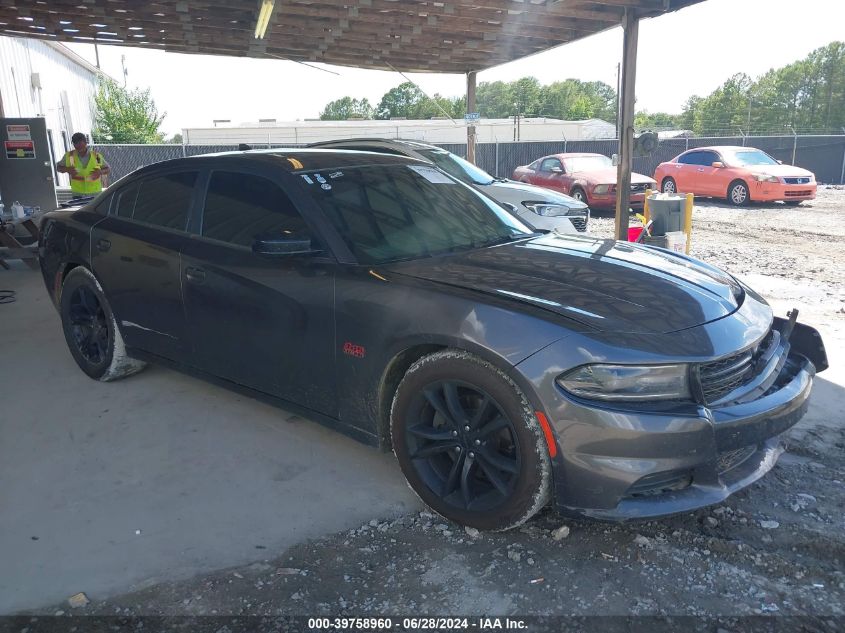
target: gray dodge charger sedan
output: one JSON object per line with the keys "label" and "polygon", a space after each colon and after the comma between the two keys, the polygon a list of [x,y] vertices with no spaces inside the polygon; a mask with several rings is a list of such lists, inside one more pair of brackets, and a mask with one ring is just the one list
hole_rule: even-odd
{"label": "gray dodge charger sedan", "polygon": [[487,196],[425,162],[394,155],[329,150],[274,150],[266,152],[236,152],[166,161],[137,170],[82,207],[46,214],[38,247],[46,289],[58,307],[67,344],[77,365],[94,380],[111,380],[137,372],[148,362],[163,363],[280,405],[373,444],[392,449],[410,486],[435,512],[479,529],[505,529],[522,523],[550,501],[562,512],[616,520],[678,513],[719,501],[771,470],[780,452],[779,436],[798,421],[806,409],[814,374],[828,365],[818,332],[789,318],[775,317],[764,299],[729,274],[677,253],[624,242],[533,231]]}

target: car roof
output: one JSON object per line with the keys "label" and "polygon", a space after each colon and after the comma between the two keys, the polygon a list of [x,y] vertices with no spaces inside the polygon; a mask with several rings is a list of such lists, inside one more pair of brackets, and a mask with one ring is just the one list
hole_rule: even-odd
{"label": "car roof", "polygon": [[584,157],[601,156],[605,158],[609,158],[603,154],[599,153],[591,153],[583,152],[581,153],[561,153],[550,155],[563,159],[569,158]]}
{"label": "car roof", "polygon": [[440,147],[420,141],[409,139],[392,139],[372,137],[370,138],[350,138],[316,142],[308,145],[309,148],[334,147],[339,147],[345,145],[367,145],[367,144],[398,149],[423,150],[435,149],[436,150],[443,150]]}
{"label": "car roof", "polygon": [[234,162],[249,162],[273,165],[292,173],[307,171],[382,165],[424,163],[417,159],[400,155],[361,151],[336,149],[284,148],[220,152],[177,158],[152,164],[135,171],[132,175],[148,173],[161,169],[195,166],[200,169],[205,163],[218,162],[222,159]]}
{"label": "car roof", "polygon": [[711,151],[718,151],[716,152],[725,151],[748,150],[753,150],[758,149],[753,147],[733,146],[705,146],[701,147],[691,148],[683,153],[686,153],[692,151],[706,150]]}

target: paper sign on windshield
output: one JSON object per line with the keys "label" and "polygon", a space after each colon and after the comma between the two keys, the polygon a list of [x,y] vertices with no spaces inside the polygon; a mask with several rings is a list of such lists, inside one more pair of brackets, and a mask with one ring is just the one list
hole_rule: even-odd
{"label": "paper sign on windshield", "polygon": [[455,184],[455,182],[434,167],[423,166],[417,165],[413,165],[408,167],[429,181],[436,184]]}

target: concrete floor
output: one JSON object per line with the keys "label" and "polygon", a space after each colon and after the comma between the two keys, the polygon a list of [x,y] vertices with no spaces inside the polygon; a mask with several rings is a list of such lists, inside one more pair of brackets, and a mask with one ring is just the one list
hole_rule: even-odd
{"label": "concrete floor", "polygon": [[393,456],[359,444],[302,418],[196,379],[153,365],[138,375],[110,384],[88,379],[73,362],[39,274],[11,261],[12,271],[0,271],[0,288],[16,290],[17,302],[0,306],[0,615],[55,603],[81,591],[95,599],[216,569],[276,557],[291,545],[358,525],[373,518],[394,516],[419,506],[406,485]]}

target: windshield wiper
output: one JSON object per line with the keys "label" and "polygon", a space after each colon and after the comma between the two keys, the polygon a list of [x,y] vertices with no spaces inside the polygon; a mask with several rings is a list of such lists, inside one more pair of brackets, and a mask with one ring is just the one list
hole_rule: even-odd
{"label": "windshield wiper", "polygon": [[529,239],[542,236],[545,234],[538,232],[533,232],[533,233],[514,235],[504,235],[482,243],[477,245],[478,248],[484,248]]}

